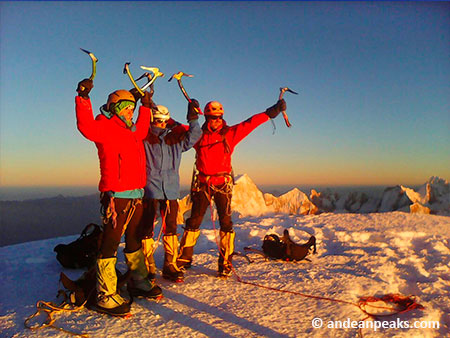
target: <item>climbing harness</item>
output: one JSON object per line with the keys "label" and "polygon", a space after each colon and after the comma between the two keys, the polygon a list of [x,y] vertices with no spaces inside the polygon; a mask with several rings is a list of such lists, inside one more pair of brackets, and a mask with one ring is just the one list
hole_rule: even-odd
{"label": "climbing harness", "polygon": [[[58,298],[61,294],[64,298],[60,305],[58,305],[52,302],[47,302],[41,300],[37,302],[36,307],[37,309],[35,313],[31,315],[25,320],[24,325],[27,328],[31,330],[36,330],[48,327],[50,327],[65,333],[75,336],[85,337],[89,337],[89,335],[84,333],[79,333],[68,330],[55,325],[56,318],[53,316],[57,313],[66,312],[74,312],[79,311],[83,309],[87,302],[87,297],[84,303],[79,306],[74,305],[74,300],[69,296],[62,290],[58,290]],[[47,318],[42,324],[32,325],[31,320],[41,314],[41,312],[45,314]]]}
{"label": "climbing harness", "polygon": [[[108,224],[111,220],[114,230],[117,225],[117,219],[118,215],[116,211],[115,200],[113,193],[108,191],[109,192],[102,192],[100,196],[101,204],[101,212],[103,225]],[[127,227],[133,216],[137,206],[143,203],[141,198],[136,198],[129,201],[124,209],[121,213],[123,214],[128,213],[122,231],[122,236],[125,232]]]}

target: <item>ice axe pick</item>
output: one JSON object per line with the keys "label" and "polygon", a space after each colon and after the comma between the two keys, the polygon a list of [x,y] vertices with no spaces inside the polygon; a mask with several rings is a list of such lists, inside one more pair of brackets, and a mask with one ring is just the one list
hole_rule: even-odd
{"label": "ice axe pick", "polygon": [[[282,99],[285,92],[287,91],[289,92],[297,95],[298,93],[294,91],[287,87],[281,87],[280,89],[279,100],[281,100]],[[282,111],[283,117],[285,121],[286,125],[288,128],[292,126],[292,125],[289,121],[288,116],[286,112],[287,111]]]}
{"label": "ice axe pick", "polygon": [[164,73],[160,72],[158,67],[152,67],[140,66],[141,68],[142,69],[150,71],[154,74],[152,78],[149,77],[149,82],[142,87],[141,90],[144,91],[150,86],[153,84],[157,77],[164,77]]}
{"label": "ice axe pick", "polygon": [[[92,70],[91,74],[89,78],[90,80],[94,80],[96,73],[96,64],[98,60],[93,53],[90,52],[82,48],[79,49],[87,54],[88,54],[91,59],[92,63]],[[85,89],[84,86],[82,86],[79,88],[83,91]]]}
{"label": "ice axe pick", "polygon": [[[192,101],[183,86],[181,79],[184,76],[189,77],[193,77],[193,75],[188,74],[181,71],[180,72],[173,74],[168,81],[170,82],[174,77],[177,80],[178,84],[178,85],[184,96],[190,104],[191,100]],[[203,115],[203,112],[200,110],[202,109],[195,107],[196,111],[200,114]]]}

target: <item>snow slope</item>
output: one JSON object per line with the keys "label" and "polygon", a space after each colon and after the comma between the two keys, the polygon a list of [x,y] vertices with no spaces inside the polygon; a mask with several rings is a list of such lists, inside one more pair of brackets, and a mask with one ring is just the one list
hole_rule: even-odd
{"label": "snow slope", "polygon": [[[265,261],[262,257],[250,254],[254,262],[250,264],[240,256],[234,259],[235,270],[242,280],[280,289],[356,302],[360,297],[397,293],[416,296],[418,302],[424,306],[424,310],[416,310],[386,319],[408,321],[438,321],[441,327],[433,329],[411,329],[391,328],[374,330],[366,328],[362,332],[365,337],[448,337],[450,329],[450,218],[445,216],[413,214],[396,211],[387,213],[298,215],[274,214],[259,216],[234,217],[236,235],[236,250],[242,252],[245,246],[260,248],[264,235],[268,233],[282,234],[283,228],[288,228],[292,239],[304,243],[312,233],[317,237],[317,255],[310,256],[312,261],[295,262]],[[326,323],[330,321],[360,321],[366,317],[357,307],[347,304],[307,298],[297,295],[278,292],[238,282],[235,275],[227,280],[216,279],[215,274],[217,266],[217,248],[212,221],[205,218],[197,247],[193,268],[186,273],[185,282],[180,284],[169,283],[158,276],[157,281],[162,286],[165,298],[158,303],[138,298],[132,306],[133,317],[126,319],[113,318],[83,309],[78,312],[57,314],[55,324],[69,330],[86,333],[91,337],[197,337],[356,337],[358,330],[352,328],[348,329],[312,328],[312,320],[319,317]],[[56,244],[70,242],[78,236],[71,236],[4,247],[0,248],[2,267],[0,274],[2,289],[0,296],[0,337],[70,337],[50,327],[31,332],[23,326],[25,318],[34,313],[37,300],[56,301],[59,273],[63,271],[73,278],[79,277],[83,271],[63,269],[56,260],[53,248]],[[157,266],[162,267],[163,249],[161,244],[156,251]],[[119,269],[125,271],[122,253]]]}

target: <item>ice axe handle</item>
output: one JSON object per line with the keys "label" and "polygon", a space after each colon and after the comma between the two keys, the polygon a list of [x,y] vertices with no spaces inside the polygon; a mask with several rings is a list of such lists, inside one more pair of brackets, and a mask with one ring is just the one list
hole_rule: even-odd
{"label": "ice axe handle", "polygon": [[[293,125],[290,122],[287,114],[286,111],[282,111],[282,113],[285,123],[288,128],[289,128]],[[283,96],[285,91],[284,89],[280,89],[279,101],[280,100],[284,97]]]}
{"label": "ice axe handle", "polygon": [[124,66],[123,73],[128,75],[129,78],[132,83],[141,96],[144,96],[144,92],[141,89],[137,84],[132,76],[130,71],[129,68],[129,62],[126,62]]}
{"label": "ice axe handle", "polygon": [[[180,89],[187,100],[190,104],[192,101],[191,99],[184,88],[183,84],[182,86],[181,78],[179,79],[177,79],[178,84]],[[200,108],[201,107],[195,107],[196,112],[201,115],[204,115]]]}
{"label": "ice axe handle", "polygon": [[98,61],[94,54],[89,51],[82,48],[80,48],[80,50],[87,54],[91,59],[92,65],[92,70],[91,74],[89,78],[90,80],[94,80],[94,79],[96,75],[96,64]]}

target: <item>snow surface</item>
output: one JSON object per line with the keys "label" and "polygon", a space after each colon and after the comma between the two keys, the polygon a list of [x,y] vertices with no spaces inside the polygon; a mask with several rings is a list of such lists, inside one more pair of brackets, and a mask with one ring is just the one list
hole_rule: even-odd
{"label": "snow surface", "polygon": [[[362,329],[363,337],[449,337],[450,327],[450,216],[414,214],[396,211],[387,213],[298,215],[278,214],[259,216],[234,217],[236,235],[236,250],[242,252],[245,245],[260,249],[265,233],[281,234],[287,227],[293,240],[305,243],[311,234],[317,237],[317,254],[310,256],[311,261],[294,262],[266,261],[260,256],[249,254],[255,262],[249,263],[240,256],[234,259],[235,270],[242,280],[279,289],[355,302],[365,296],[379,296],[389,293],[413,294],[425,308],[390,317],[385,320],[439,321],[440,329]],[[358,329],[313,329],[311,322],[317,317],[325,321],[359,321],[367,317],[356,307],[351,305],[307,298],[297,295],[278,292],[238,282],[235,275],[228,280],[216,279],[217,257],[216,233],[210,220],[205,218],[194,258],[194,266],[186,273],[185,282],[177,284],[167,282],[158,274],[157,281],[163,289],[165,298],[158,303],[137,298],[132,306],[133,317],[126,319],[114,318],[84,309],[74,313],[63,312],[55,315],[57,326],[94,337],[301,337],[356,337]],[[35,312],[37,300],[57,301],[58,280],[61,270],[75,280],[84,271],[64,269],[57,262],[53,248],[57,244],[70,242],[79,236],[65,237],[1,247],[0,337],[71,337],[50,327],[34,331],[24,328],[24,319]],[[163,248],[159,244],[155,256],[158,268],[162,268]],[[125,271],[121,249],[119,269]],[[36,324],[45,318],[39,317]]]}

